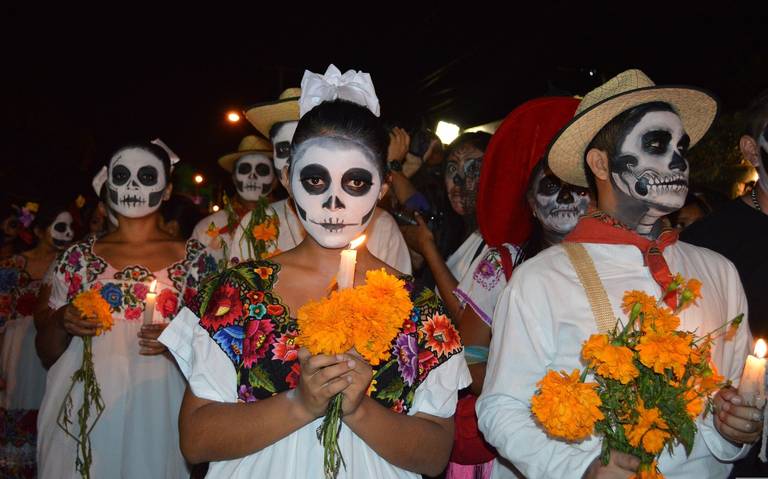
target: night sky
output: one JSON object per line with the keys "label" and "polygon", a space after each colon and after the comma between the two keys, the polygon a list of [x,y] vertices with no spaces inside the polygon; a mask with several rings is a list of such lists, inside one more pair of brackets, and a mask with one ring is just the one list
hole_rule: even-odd
{"label": "night sky", "polygon": [[2,191],[15,197],[37,199],[87,190],[92,175],[116,147],[127,140],[161,138],[187,163],[206,174],[210,181],[226,180],[215,164],[218,156],[235,150],[240,137],[256,131],[246,122],[234,127],[224,120],[225,112],[276,98],[282,89],[299,85],[304,69],[322,73],[329,64],[370,72],[382,104],[382,118],[410,129],[444,119],[468,127],[500,119],[523,100],[547,94],[581,94],[626,68],[639,67],[659,84],[690,84],[710,89],[720,97],[724,111],[738,110],[768,84],[768,8],[722,1],[717,11],[707,2],[666,2],[536,2],[538,11],[520,9],[523,2],[505,2],[504,8],[481,2],[458,8],[436,2],[402,7],[390,2],[343,3],[332,2],[307,12],[300,4],[239,7],[219,7],[208,1],[203,8],[144,7],[131,3],[102,3],[102,8],[24,6],[20,3],[0,6],[2,121],[0,176]]}

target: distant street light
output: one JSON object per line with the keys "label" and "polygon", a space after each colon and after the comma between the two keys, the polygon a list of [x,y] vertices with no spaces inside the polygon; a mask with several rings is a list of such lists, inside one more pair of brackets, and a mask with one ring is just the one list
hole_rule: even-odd
{"label": "distant street light", "polygon": [[199,174],[196,174],[193,178],[194,182],[199,185],[200,184],[204,181],[204,179],[203,175]]}
{"label": "distant street light", "polygon": [[439,121],[437,125],[435,133],[439,137],[443,144],[449,144],[455,139],[459,136],[460,129],[458,125],[443,121]]}
{"label": "distant street light", "polygon": [[215,203],[212,207],[212,211],[214,212],[218,212],[220,209],[221,208],[217,205]]}
{"label": "distant street light", "polygon": [[227,120],[231,123],[236,123],[240,121],[241,117],[238,113],[234,111],[231,111],[227,113]]}

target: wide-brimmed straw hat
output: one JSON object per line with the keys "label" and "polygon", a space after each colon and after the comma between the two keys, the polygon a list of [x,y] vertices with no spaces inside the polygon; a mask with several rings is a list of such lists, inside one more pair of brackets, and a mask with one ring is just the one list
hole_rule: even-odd
{"label": "wide-brimmed straw hat", "polygon": [[587,147],[602,128],[619,114],[640,105],[653,102],[662,102],[670,104],[680,118],[693,146],[704,136],[717,115],[718,103],[714,96],[705,90],[689,86],[657,86],[640,70],[632,69],[621,73],[590,92],[582,99],[573,118],[555,137],[548,151],[548,163],[552,171],[565,182],[588,188],[588,184],[584,170],[584,159]]}
{"label": "wide-brimmed straw hat", "polygon": [[238,147],[238,152],[230,153],[219,158],[218,162],[221,167],[230,172],[233,171],[234,165],[239,158],[246,155],[256,153],[261,153],[266,154],[271,157],[273,150],[272,146],[270,142],[254,135],[248,135],[242,139]]}
{"label": "wide-brimmed straw hat", "polygon": [[269,134],[273,124],[290,121],[298,121],[300,117],[299,112],[299,99],[301,95],[301,88],[288,88],[282,92],[277,100],[254,105],[247,109],[245,115],[250,122],[264,137],[269,138]]}

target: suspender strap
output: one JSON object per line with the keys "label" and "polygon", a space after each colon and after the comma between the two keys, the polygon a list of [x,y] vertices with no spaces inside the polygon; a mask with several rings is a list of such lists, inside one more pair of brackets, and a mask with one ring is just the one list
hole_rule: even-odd
{"label": "suspender strap", "polygon": [[573,242],[563,242],[562,244],[574,268],[586,294],[596,322],[599,333],[604,334],[610,331],[615,327],[616,319],[613,313],[607,294],[599,277],[591,257],[582,244]]}

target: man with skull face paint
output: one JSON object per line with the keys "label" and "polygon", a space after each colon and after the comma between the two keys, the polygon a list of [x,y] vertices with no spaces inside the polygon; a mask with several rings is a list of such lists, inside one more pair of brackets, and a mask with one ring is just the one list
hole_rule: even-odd
{"label": "man with skull face paint", "polygon": [[37,212],[30,226],[37,239],[37,245],[30,250],[3,260],[0,264],[0,302],[3,306],[0,312],[0,379],[4,384],[4,388],[0,389],[0,416],[5,423],[0,428],[5,431],[26,431],[4,442],[0,447],[0,477],[36,478],[35,452],[36,434],[34,423],[44,393],[46,373],[34,350],[35,332],[33,315],[36,311],[37,299],[45,287],[42,279],[57,253],[66,248],[74,239],[73,216],[61,205],[44,203]]}
{"label": "man with skull face paint", "polygon": [[[291,193],[307,235],[298,246],[269,260],[242,263],[239,267],[258,272],[261,279],[256,288],[224,279],[210,297],[210,308],[203,313],[197,307],[183,310],[161,337],[191,381],[179,419],[185,456],[194,462],[212,461],[207,477],[244,478],[248,477],[323,478],[323,446],[318,442],[316,432],[331,396],[341,392],[343,416],[338,441],[347,466],[339,469],[338,478],[382,477],[415,479],[420,474],[437,475],[444,469],[450,450],[452,417],[458,389],[469,380],[458,337],[438,299],[413,311],[408,327],[414,341],[412,347],[422,364],[417,375],[403,379],[399,368],[389,368],[392,379],[380,375],[375,386],[381,392],[393,381],[404,381],[403,397],[385,399],[383,394],[366,395],[374,368],[352,351],[334,356],[314,355],[295,345],[296,325],[293,316],[303,304],[328,295],[328,287],[338,270],[340,250],[369,226],[378,199],[386,192],[384,172],[388,137],[378,118],[378,102],[367,74],[349,71],[333,85],[324,77],[307,72],[304,78],[328,87],[323,92],[303,87],[302,102],[306,107],[293,140],[289,173]],[[364,246],[358,248],[354,283],[364,284],[366,271],[382,269],[396,275],[400,274],[372,255]],[[262,297],[269,303],[267,312],[236,320],[232,327],[224,327],[210,312],[235,303],[238,318],[242,310],[258,311]],[[422,340],[436,337],[420,326],[428,317],[443,324],[440,334],[445,353],[438,358],[423,347]],[[256,337],[264,353],[255,364],[249,360]],[[267,381],[258,381],[255,368],[265,372]],[[246,337],[239,342],[240,329]]]}
{"label": "man with skull face paint", "polygon": [[[121,147],[111,156],[105,171],[107,200],[118,221],[118,229],[101,238],[75,244],[63,252],[54,264],[50,289],[42,298],[53,312],[36,316],[36,347],[44,366],[48,367],[45,392],[38,417],[38,471],[41,478],[80,478],[75,466],[77,444],[56,424],[60,409],[70,386],[73,373],[82,365],[83,337],[91,335],[95,374],[106,406],[90,432],[93,460],[90,470],[92,477],[189,477],[189,471],[179,448],[176,420],[185,385],[184,378],[157,338],[184,303],[195,296],[200,279],[217,267],[215,260],[206,254],[204,246],[194,239],[181,243],[163,231],[159,225],[159,207],[170,194],[171,155],[161,144],[142,142]],[[72,302],[79,292],[96,289],[110,305],[114,322],[111,330],[96,336],[96,323],[82,315]],[[146,298],[153,284],[156,295],[155,310],[145,316]],[[83,398],[75,387],[72,408],[77,411]],[[146,316],[152,323],[143,324]]]}
{"label": "man with skull face paint", "polygon": [[[628,70],[584,96],[572,121],[559,132],[547,153],[550,169],[563,180],[585,188],[591,175],[597,187],[597,211],[582,217],[563,243],[576,243],[568,251],[579,248],[590,258],[608,298],[613,318],[621,317],[620,302],[625,290],[640,290],[658,298],[675,272],[702,280],[702,296],[697,305],[680,313],[683,329],[706,334],[747,310],[743,289],[733,264],[717,254],[676,240],[674,230],[665,227],[661,217],[681,206],[687,192],[688,166],[684,152],[705,134],[717,111],[717,102],[707,93],[691,87],[657,87],[639,70]],[[639,463],[638,459],[612,450],[610,464],[600,463],[601,440],[596,435],[575,445],[552,439],[535,423],[530,413],[530,399],[547,369],[570,371],[582,367],[580,352],[583,341],[599,330],[586,294],[563,244],[551,247],[521,265],[500,298],[494,315],[493,334],[483,392],[477,406],[480,428],[491,443],[527,477],[588,478],[633,476]],[[727,477],[733,461],[744,455],[759,436],[762,425],[762,410],[744,406],[735,389],[724,388],[714,396],[716,414],[698,417],[694,448],[688,456],[681,444],[662,454],[657,465],[666,478],[700,477]],[[720,373],[737,385],[752,341],[744,324],[730,340],[715,339],[712,357]],[[494,469],[494,477],[514,477],[509,473]]]}
{"label": "man with skull face paint", "polygon": [[[682,233],[681,238],[693,244],[705,247],[724,255],[735,264],[744,287],[748,303],[750,319],[749,324],[754,337],[768,338],[768,297],[765,286],[765,272],[768,267],[768,257],[766,253],[766,242],[768,238],[768,136],[768,91],[765,91],[752,102],[743,114],[745,121],[745,129],[739,140],[739,147],[743,157],[758,171],[758,181],[751,192],[729,203],[702,220],[695,223]],[[739,477],[746,476],[765,477],[768,473],[768,465],[758,460],[757,453],[761,448],[755,446],[748,457],[736,464],[732,475]]]}
{"label": "man with skull face paint", "polygon": [[[271,141],[274,149],[274,161],[276,173],[285,189],[291,192],[288,173],[291,143],[299,121],[299,100],[301,93],[301,88],[289,88],[280,94],[278,100],[254,105],[246,111],[246,116],[256,129]],[[404,273],[411,273],[411,263],[408,249],[393,217],[387,212],[377,207],[374,212],[367,234],[366,246],[372,254],[394,268]],[[278,250],[284,252],[296,247],[307,234],[302,222],[294,207],[294,203],[290,197],[270,204],[278,219],[281,231],[278,237]]]}
{"label": "man with skull face paint", "polygon": [[[232,174],[233,182],[236,188],[236,195],[227,206],[203,219],[195,226],[192,237],[204,244],[218,260],[236,258],[240,260],[252,257],[257,250],[262,255],[268,256],[275,253],[277,246],[277,233],[270,235],[265,232],[271,228],[264,228],[265,233],[254,237],[253,230],[260,225],[266,225],[274,216],[274,212],[267,206],[269,196],[275,184],[275,171],[272,161],[272,144],[254,135],[243,137],[237,152],[222,156],[219,160],[219,165]],[[252,210],[257,212],[258,223],[253,224]],[[255,247],[256,240],[262,243],[262,248]]]}

